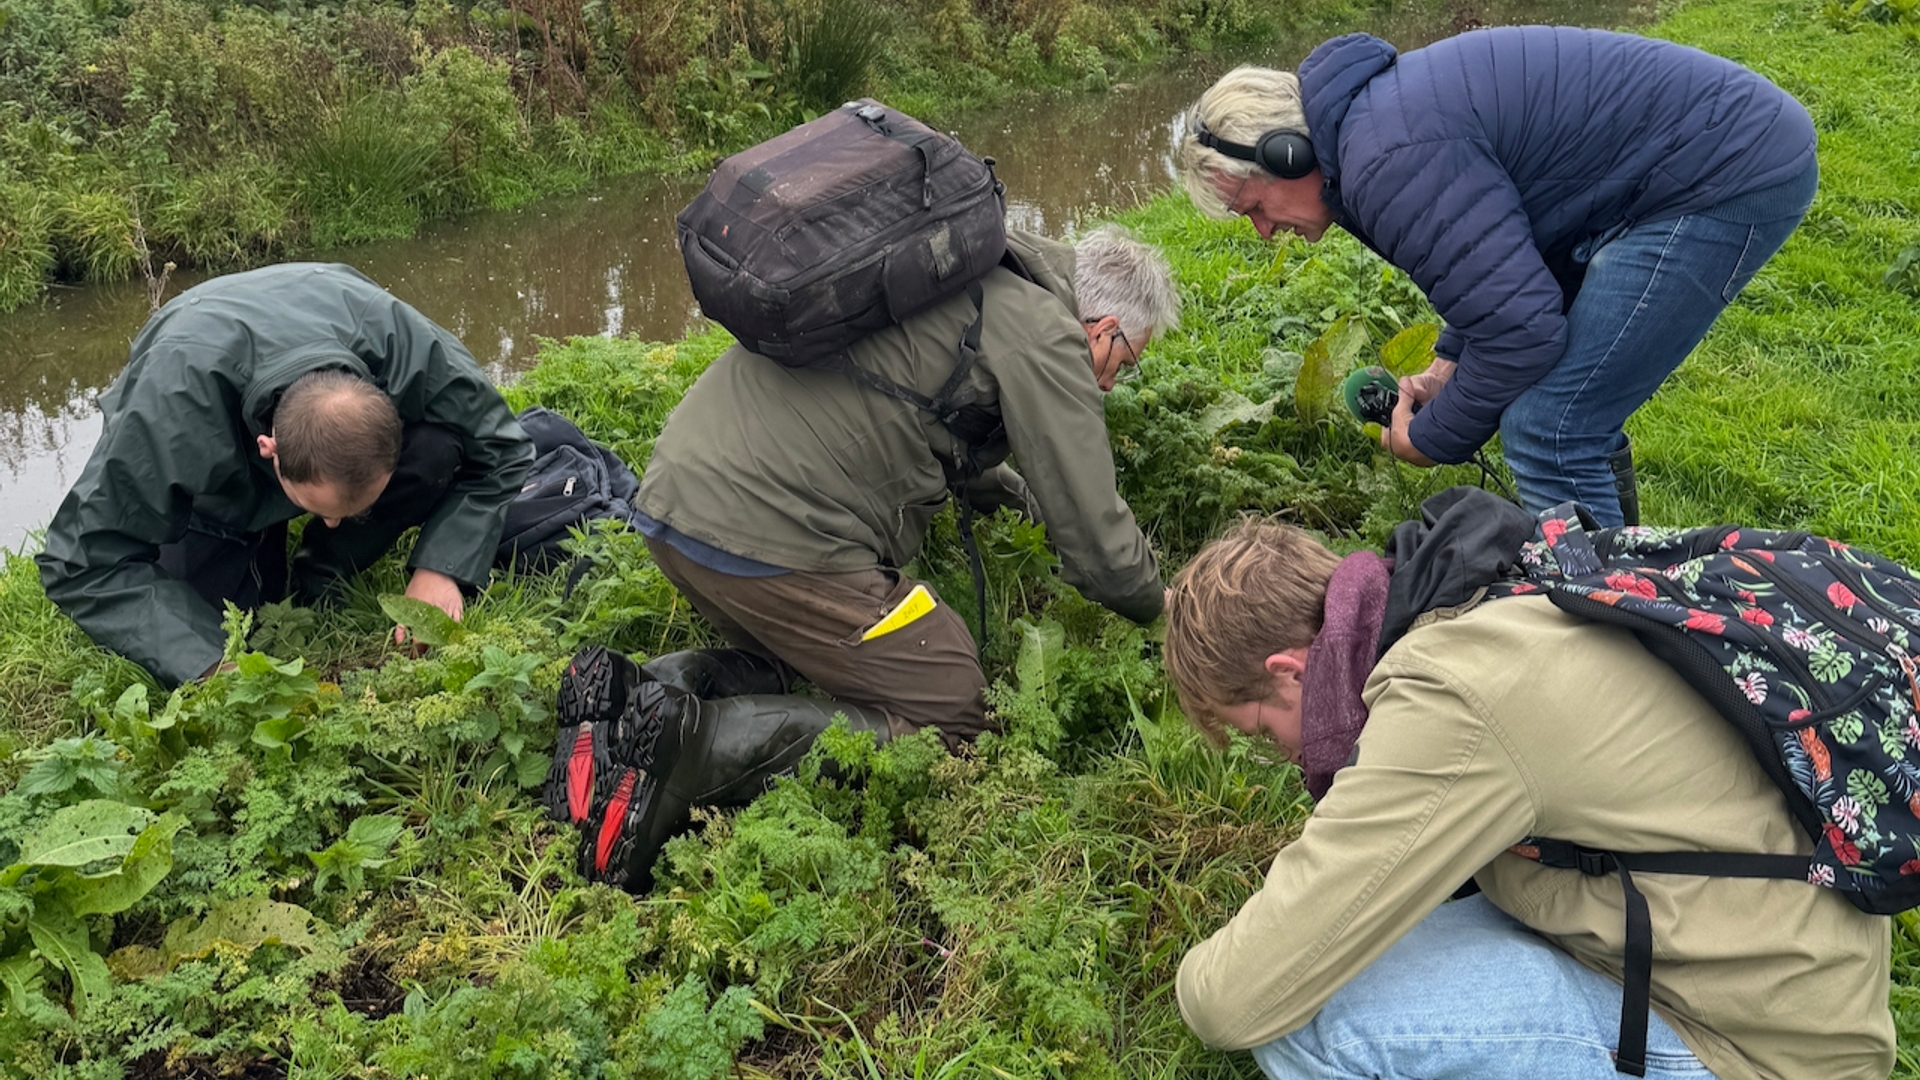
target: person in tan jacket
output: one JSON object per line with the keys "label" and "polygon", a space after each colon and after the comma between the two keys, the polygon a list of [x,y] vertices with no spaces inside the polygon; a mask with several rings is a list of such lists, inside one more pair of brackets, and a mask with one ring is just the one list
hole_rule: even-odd
{"label": "person in tan jacket", "polygon": [[[1270,1077],[1610,1078],[1631,1068],[1618,1061],[1625,904],[1618,880],[1543,866],[1508,850],[1528,836],[1549,836],[1612,851],[1710,850],[1805,855],[1813,847],[1736,731],[1675,672],[1622,629],[1576,620],[1539,595],[1480,600],[1481,590],[1417,614],[1388,608],[1389,566],[1371,551],[1339,559],[1302,531],[1253,519],[1203,551],[1178,576],[1168,596],[1165,660],[1187,715],[1217,742],[1230,730],[1269,739],[1302,765],[1318,806],[1299,839],[1277,853],[1264,884],[1227,924],[1184,957],[1177,995],[1184,1021],[1210,1047],[1249,1050]],[[1895,1059],[1889,1006],[1890,921],[1858,911],[1839,893],[1798,882],[1640,873],[1633,879],[1649,900],[1655,948],[1644,1076],[1758,1080],[1887,1077]],[[1459,551],[1395,561],[1393,595],[1445,596],[1445,589],[1399,589],[1401,575],[1450,573]],[[1375,663],[1375,650],[1397,627],[1405,631]],[[1471,880],[1480,895],[1449,902]]]}

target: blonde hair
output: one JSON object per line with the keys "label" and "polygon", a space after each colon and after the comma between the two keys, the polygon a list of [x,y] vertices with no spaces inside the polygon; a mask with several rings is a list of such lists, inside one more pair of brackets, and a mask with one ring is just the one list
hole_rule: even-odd
{"label": "blonde hair", "polygon": [[1263,662],[1269,654],[1309,646],[1323,625],[1327,585],[1340,558],[1303,530],[1271,518],[1247,517],[1203,549],[1175,578],[1167,600],[1164,663],[1185,714],[1215,745],[1225,745],[1227,733],[1215,709],[1265,698],[1270,684]]}
{"label": "blonde hair", "polygon": [[1244,65],[1228,72],[1205,91],[1186,116],[1186,131],[1178,150],[1181,179],[1193,202],[1202,213],[1223,220],[1234,216],[1215,186],[1219,177],[1243,180],[1258,171],[1258,166],[1200,145],[1197,134],[1202,128],[1225,140],[1253,145],[1267,131],[1278,127],[1309,135],[1298,77],[1294,72]]}
{"label": "blonde hair", "polygon": [[1074,292],[1079,315],[1085,320],[1115,316],[1129,338],[1143,348],[1151,336],[1177,327],[1181,305],[1168,261],[1159,250],[1143,242],[1122,226],[1108,223],[1092,231],[1075,244]]}

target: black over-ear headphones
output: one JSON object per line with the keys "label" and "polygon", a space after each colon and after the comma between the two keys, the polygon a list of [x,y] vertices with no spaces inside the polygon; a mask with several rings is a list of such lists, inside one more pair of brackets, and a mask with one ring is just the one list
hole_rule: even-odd
{"label": "black over-ear headphones", "polygon": [[1278,128],[1265,131],[1253,146],[1221,139],[1201,125],[1196,137],[1200,144],[1229,157],[1254,163],[1266,172],[1284,179],[1299,179],[1311,173],[1318,165],[1312,144],[1306,135],[1290,129]]}

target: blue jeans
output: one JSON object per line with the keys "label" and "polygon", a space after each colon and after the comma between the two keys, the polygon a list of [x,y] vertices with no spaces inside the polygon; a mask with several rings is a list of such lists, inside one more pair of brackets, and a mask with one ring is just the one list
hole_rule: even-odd
{"label": "blue jeans", "polygon": [[1720,313],[1795,229],[1813,198],[1818,172],[1810,168],[1787,193],[1806,195],[1796,211],[1760,222],[1729,220],[1753,216],[1717,206],[1678,218],[1636,225],[1601,245],[1588,260],[1585,278],[1567,315],[1567,350],[1561,362],[1507,407],[1500,424],[1502,446],[1524,508],[1534,513],[1571,499],[1584,503],[1603,527],[1624,523],[1608,457],[1629,445],[1622,429],[1627,417],[1646,402],[1702,339]]}
{"label": "blue jeans", "polygon": [[[1621,1004],[1621,984],[1588,969],[1499,910],[1482,895],[1441,906],[1332,997],[1309,1024],[1290,1035],[1252,1050],[1260,1069],[1276,1080],[1391,1080],[1398,1077],[1426,1080],[1619,1080],[1610,1054],[1617,1041]],[[1649,1020],[1647,1077],[1651,1080],[1712,1080],[1712,1075],[1656,1013]]]}

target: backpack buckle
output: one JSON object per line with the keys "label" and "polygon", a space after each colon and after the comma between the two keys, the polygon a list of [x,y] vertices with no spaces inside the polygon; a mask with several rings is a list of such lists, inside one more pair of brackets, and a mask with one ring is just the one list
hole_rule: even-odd
{"label": "backpack buckle", "polygon": [[1575,848],[1575,866],[1582,873],[1589,876],[1607,876],[1614,871],[1614,861],[1608,853],[1591,849]]}

